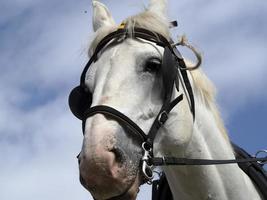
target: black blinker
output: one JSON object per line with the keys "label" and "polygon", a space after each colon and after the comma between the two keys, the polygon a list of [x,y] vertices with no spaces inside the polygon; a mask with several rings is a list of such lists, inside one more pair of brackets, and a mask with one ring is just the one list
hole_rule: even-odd
{"label": "black blinker", "polygon": [[82,120],[84,120],[84,114],[86,110],[86,109],[90,108],[92,101],[92,95],[90,92],[84,91],[86,90],[82,87],[80,86],[76,86],[71,92],[69,96],[69,101],[68,99],[70,109],[73,114],[79,119]]}
{"label": "black blinker", "polygon": [[174,81],[176,77],[177,73],[177,69],[176,68],[177,62],[173,54],[169,48],[170,47],[165,47],[162,63],[162,69],[163,82],[166,94],[165,95],[165,100],[168,99],[168,100],[171,98]]}

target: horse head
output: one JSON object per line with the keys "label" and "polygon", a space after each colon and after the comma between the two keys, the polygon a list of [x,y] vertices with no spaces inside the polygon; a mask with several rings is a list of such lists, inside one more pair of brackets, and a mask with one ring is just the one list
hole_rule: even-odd
{"label": "horse head", "polygon": [[[138,125],[144,134],[148,134],[153,123],[158,116],[167,95],[169,99],[173,99],[184,92],[182,87],[178,92],[169,82],[167,90],[170,94],[166,94],[166,82],[170,79],[169,74],[175,78],[176,68],[171,72],[163,72],[162,65],[165,48],[159,45],[153,41],[149,41],[144,38],[128,37],[121,36],[121,37],[112,38],[107,44],[101,46],[101,50],[97,52],[97,56],[84,71],[82,80],[84,87],[91,93],[83,100],[83,104],[90,104],[91,107],[103,105],[113,108],[129,118],[134,123]],[[80,170],[80,179],[85,188],[89,190],[95,199],[107,199],[115,197],[127,199],[135,199],[140,185],[145,182],[140,165],[140,161],[143,155],[142,145],[143,141],[133,130],[129,129],[128,124],[117,120],[102,112],[94,114],[84,120],[84,137],[82,150],[79,156]],[[171,113],[171,119],[166,122],[167,129],[163,127],[155,137],[154,144],[156,144],[153,150],[155,155],[164,154],[170,154],[174,148],[178,149],[187,143],[190,137],[192,124],[192,116],[187,101],[183,100],[174,108],[180,111],[179,115],[175,112]],[[166,1],[156,2],[151,0],[148,10],[138,15],[129,18],[124,21],[125,30],[134,34],[134,28],[143,28],[148,29],[152,32],[159,33],[169,40],[169,23],[166,22]],[[97,46],[105,36],[119,28],[115,23],[111,15],[106,6],[97,1],[93,1],[93,25],[96,36],[92,43],[90,48],[91,56],[95,55],[95,51],[97,51]],[[186,122],[179,126],[179,135],[175,134],[171,127],[180,122]]]}

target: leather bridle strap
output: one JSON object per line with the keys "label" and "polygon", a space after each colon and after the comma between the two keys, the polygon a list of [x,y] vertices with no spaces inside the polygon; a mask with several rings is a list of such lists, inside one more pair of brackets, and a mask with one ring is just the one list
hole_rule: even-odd
{"label": "leather bridle strap", "polygon": [[162,109],[161,110],[156,118],[156,119],[152,125],[149,132],[148,133],[147,138],[148,136],[148,140],[147,142],[150,147],[153,147],[153,142],[159,129],[164,125],[168,118],[168,116],[170,112],[177,104],[183,100],[183,96],[182,94],[176,98],[171,102],[167,104],[163,105]]}
{"label": "leather bridle strap", "polygon": [[[167,114],[168,115],[171,110],[183,99],[183,95],[180,95],[167,106],[166,106],[164,110],[165,111],[162,115],[160,111],[160,113],[155,120],[155,123],[158,124],[156,130],[151,128],[150,130],[151,130],[153,134],[150,134],[146,135],[140,127],[128,117],[122,113],[115,109],[111,107],[103,105],[100,105],[92,107],[87,110],[86,111],[84,115],[85,119],[86,119],[94,115],[99,113],[116,120],[118,122],[124,127],[126,128],[140,137],[143,143],[144,142],[153,141],[155,137],[156,133],[152,131],[157,131],[166,121],[168,118]],[[83,127],[84,125],[86,123],[83,123]]]}
{"label": "leather bridle strap", "polygon": [[182,57],[179,51],[175,48],[173,48],[173,52],[179,60],[179,63],[178,61],[181,70],[180,71],[184,82],[188,93],[191,105],[190,106],[191,111],[193,116],[193,120],[195,120],[195,104],[193,92],[193,89],[191,85],[188,77],[187,72],[185,69],[186,69],[186,65],[183,58]]}
{"label": "leather bridle strap", "polygon": [[83,85],[85,80],[86,73],[88,70],[91,64],[97,60],[99,52],[112,40],[115,38],[118,38],[125,35],[127,30],[119,29],[118,30],[111,33],[106,36],[100,41],[95,49],[94,53],[93,54],[90,58],[90,60],[89,60],[84,68],[80,78],[80,85]]}
{"label": "leather bridle strap", "polygon": [[103,105],[98,105],[100,106],[95,106],[88,109],[85,113],[85,119],[86,119],[94,115],[99,113],[112,118],[119,122],[123,125],[125,126],[137,135],[139,135],[142,140],[142,141],[146,141],[147,137],[145,133],[143,131],[138,125],[125,115],[117,110],[111,107]]}
{"label": "leather bridle strap", "polygon": [[100,52],[108,43],[114,39],[122,37],[128,38],[126,37],[131,37],[135,38],[136,37],[140,38],[153,42],[162,47],[167,46],[171,49],[173,48],[165,37],[157,33],[154,33],[148,30],[141,28],[135,28],[133,29],[131,34],[127,29],[119,29],[109,34],[102,39],[98,44],[93,54],[90,58],[82,72],[80,79],[80,84],[83,86],[86,74],[91,64],[96,61]]}
{"label": "leather bridle strap", "polygon": [[151,157],[153,158],[149,158],[147,162],[155,166],[177,165],[215,165],[230,164],[239,163],[258,162],[265,162],[267,161],[267,157],[263,158],[253,158],[241,159],[223,160],[218,160],[200,159],[192,159],[186,158],[168,157]]}

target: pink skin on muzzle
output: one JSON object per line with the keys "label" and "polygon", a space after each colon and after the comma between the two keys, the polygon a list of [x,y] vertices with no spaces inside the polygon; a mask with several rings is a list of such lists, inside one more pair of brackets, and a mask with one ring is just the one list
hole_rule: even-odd
{"label": "pink skin on muzzle", "polygon": [[126,199],[128,200],[135,199],[139,190],[139,186],[141,183],[141,179],[139,175],[139,163],[141,156],[140,148],[135,143],[134,138],[129,137],[117,122],[106,119],[103,115],[98,114],[91,118],[91,128],[86,129],[83,143],[83,147],[78,159],[79,159],[80,180],[82,184],[92,195],[95,199],[100,200],[109,199],[113,197],[122,195],[121,197],[115,199]]}

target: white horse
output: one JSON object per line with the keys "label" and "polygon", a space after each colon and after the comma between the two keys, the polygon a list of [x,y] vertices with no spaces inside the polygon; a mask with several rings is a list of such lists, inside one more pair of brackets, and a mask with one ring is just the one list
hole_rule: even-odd
{"label": "white horse", "polygon": [[[162,96],[163,92],[162,76],[159,72],[164,48],[142,39],[128,38],[116,44],[106,46],[101,52],[97,61],[93,63],[86,73],[86,85],[93,95],[92,106],[105,105],[115,108],[131,119],[147,134],[160,109],[163,101]],[[136,199],[142,180],[139,163],[142,155],[142,150],[137,138],[128,133],[120,123],[102,114],[96,114],[86,120],[82,150],[79,158],[81,183],[92,195],[97,200],[109,199],[118,196],[122,199]],[[185,97],[171,112],[169,118],[163,127],[158,132],[154,142],[154,156],[171,156],[187,158],[214,159],[235,159],[234,153],[216,105],[214,95],[215,91],[213,85],[200,69],[187,73],[193,88],[195,103],[195,121],[192,116],[189,103]],[[262,198],[249,177],[235,164],[228,165],[192,166],[166,166],[162,168],[166,176],[175,200],[253,200]],[[169,25],[166,14],[166,0],[151,0],[147,10],[135,16],[130,17],[124,20],[127,28],[140,27],[159,33],[168,39],[170,38]],[[93,26],[95,33],[95,37],[90,47],[89,56],[95,51],[96,46],[104,37],[118,28],[106,6],[98,1],[93,1]],[[180,83],[179,90],[174,89],[172,94],[174,98],[186,92]]]}

